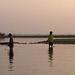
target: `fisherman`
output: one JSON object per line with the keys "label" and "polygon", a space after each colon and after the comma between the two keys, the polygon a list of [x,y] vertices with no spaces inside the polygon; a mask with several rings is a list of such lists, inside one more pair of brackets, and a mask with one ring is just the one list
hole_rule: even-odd
{"label": "fisherman", "polygon": [[12,60],[13,60],[13,41],[12,34],[10,32],[9,35],[8,35],[10,39],[8,45],[10,49],[9,52],[9,59]]}
{"label": "fisherman", "polygon": [[53,34],[52,33],[54,32],[50,31],[50,33],[48,37],[49,47],[53,47]]}

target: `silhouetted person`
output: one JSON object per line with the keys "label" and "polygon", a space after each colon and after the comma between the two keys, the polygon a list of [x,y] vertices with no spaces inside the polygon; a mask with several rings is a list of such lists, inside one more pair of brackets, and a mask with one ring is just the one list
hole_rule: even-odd
{"label": "silhouetted person", "polygon": [[48,37],[49,47],[53,47],[53,38],[52,31],[50,31],[50,33]]}
{"label": "silhouetted person", "polygon": [[12,62],[14,53],[13,55],[13,41],[12,34],[10,32],[9,35],[8,35],[10,39],[8,45],[10,49],[9,52],[9,58],[11,64]]}

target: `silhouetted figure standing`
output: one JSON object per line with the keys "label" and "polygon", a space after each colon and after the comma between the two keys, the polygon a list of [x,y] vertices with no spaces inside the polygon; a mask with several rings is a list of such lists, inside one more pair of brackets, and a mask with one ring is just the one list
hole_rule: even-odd
{"label": "silhouetted figure standing", "polygon": [[9,58],[11,64],[12,62],[14,53],[13,55],[13,41],[12,34],[10,32],[9,35],[8,35],[10,39],[8,45],[10,49],[9,52]]}
{"label": "silhouetted figure standing", "polygon": [[53,38],[52,31],[50,31],[50,33],[48,37],[49,47],[53,47]]}

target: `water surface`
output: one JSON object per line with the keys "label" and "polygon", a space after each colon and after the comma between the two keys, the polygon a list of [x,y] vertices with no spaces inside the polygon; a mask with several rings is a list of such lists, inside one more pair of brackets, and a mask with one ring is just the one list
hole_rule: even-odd
{"label": "water surface", "polygon": [[[13,63],[10,63],[9,60],[9,54],[8,56],[9,51],[9,47],[5,45],[0,45],[0,60],[1,58],[0,63],[0,74],[3,75],[75,75],[75,45],[71,45],[55,44],[54,45],[53,49],[49,49],[48,45],[46,44],[15,44],[14,47],[14,58]],[[26,42],[30,43],[28,42],[32,42],[45,40],[47,39],[33,39],[19,38],[17,39],[17,38],[13,40],[15,41]],[[4,39],[6,40],[2,40],[4,41],[8,41],[10,39]]]}

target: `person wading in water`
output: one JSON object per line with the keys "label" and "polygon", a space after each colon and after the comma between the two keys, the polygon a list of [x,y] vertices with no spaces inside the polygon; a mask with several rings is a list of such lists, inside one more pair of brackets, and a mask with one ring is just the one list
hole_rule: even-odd
{"label": "person wading in water", "polygon": [[49,47],[53,47],[53,36],[52,31],[50,31],[50,35],[48,37]]}
{"label": "person wading in water", "polygon": [[9,52],[9,56],[10,64],[12,62],[14,54],[13,53],[13,41],[12,34],[10,32],[9,35],[8,35],[10,39],[8,45],[10,49]]}

